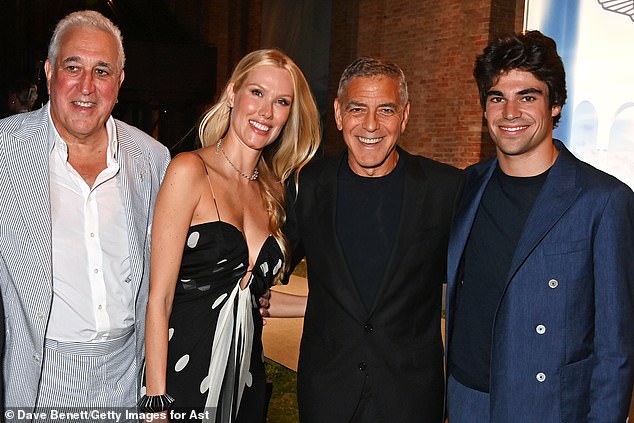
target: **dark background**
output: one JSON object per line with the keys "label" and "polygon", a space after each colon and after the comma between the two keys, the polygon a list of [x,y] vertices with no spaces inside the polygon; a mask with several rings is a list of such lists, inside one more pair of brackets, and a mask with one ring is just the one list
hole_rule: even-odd
{"label": "dark background", "polygon": [[[246,0],[0,0],[0,91],[1,95],[0,116],[8,115],[7,98],[9,86],[18,78],[27,78],[38,85],[38,97],[35,108],[41,107],[48,99],[43,65],[47,55],[48,43],[57,22],[67,14],[77,10],[90,9],[99,11],[114,22],[122,32],[126,57],[125,78],[113,116],[138,127],[168,146],[175,153],[197,147],[197,123],[204,110],[214,102],[231,69],[244,54],[254,49],[267,46],[283,48],[304,70],[317,96],[325,106],[328,65],[326,48],[326,59],[302,64],[313,57],[305,53],[312,49],[306,44],[320,38],[327,47],[329,31],[313,31],[303,20],[307,11],[330,4],[330,0],[267,0],[255,2]],[[219,58],[218,48],[210,39],[222,42],[224,57]],[[313,69],[321,65],[321,78]],[[219,21],[225,26],[217,29]],[[289,14],[298,19],[289,19]],[[253,16],[259,19],[253,23]]]}
{"label": "dark background", "polygon": [[407,76],[412,107],[409,124],[399,143],[410,152],[462,167],[495,153],[482,120],[482,113],[472,75],[473,59],[494,35],[523,28],[524,0],[421,0],[400,2],[377,0],[0,0],[0,114],[6,106],[6,87],[16,76],[39,79],[39,107],[47,98],[42,69],[48,42],[56,22],[71,11],[83,9],[98,9],[122,29],[128,64],[119,102],[113,113],[117,117],[144,130],[176,152],[196,147],[197,119],[223,88],[234,66],[245,54],[258,48],[277,47],[289,54],[306,75],[321,113],[323,128],[322,150],[328,155],[340,153],[346,147],[334,122],[332,106],[341,72],[355,58],[365,55],[378,56],[401,65]]}
{"label": "dark background", "polygon": [[[43,64],[47,55],[48,42],[56,24],[63,17],[74,10],[90,9],[97,10],[112,20],[122,31],[126,56],[125,79],[113,115],[153,135],[169,146],[173,146],[184,138],[181,144],[191,144],[194,140],[186,134],[207,104],[214,100],[216,75],[216,49],[188,36],[161,1],[143,0],[36,0],[7,2],[1,18],[2,35],[0,77],[4,99],[11,82],[19,78],[26,78],[38,84],[38,99],[34,107],[38,108],[48,100]],[[2,113],[6,115],[6,101],[2,102]]]}

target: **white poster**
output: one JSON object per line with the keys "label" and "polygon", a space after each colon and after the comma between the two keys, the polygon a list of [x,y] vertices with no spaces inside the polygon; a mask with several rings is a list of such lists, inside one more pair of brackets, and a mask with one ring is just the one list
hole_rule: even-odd
{"label": "white poster", "polygon": [[634,189],[634,0],[526,0],[525,30],[538,29],[555,40],[566,67],[568,96],[559,127],[555,131],[555,137],[562,140],[579,158],[617,177]]}

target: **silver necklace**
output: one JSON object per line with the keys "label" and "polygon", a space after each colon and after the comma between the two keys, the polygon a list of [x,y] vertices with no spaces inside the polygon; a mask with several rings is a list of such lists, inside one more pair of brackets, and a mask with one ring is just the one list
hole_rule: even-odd
{"label": "silver necklace", "polygon": [[258,179],[259,175],[259,172],[257,168],[255,168],[250,176],[246,174],[235,166],[228,157],[222,147],[222,143],[223,139],[222,138],[218,140],[216,148],[216,152],[220,151],[226,160],[233,169],[238,172],[241,176],[250,181],[254,181]]}

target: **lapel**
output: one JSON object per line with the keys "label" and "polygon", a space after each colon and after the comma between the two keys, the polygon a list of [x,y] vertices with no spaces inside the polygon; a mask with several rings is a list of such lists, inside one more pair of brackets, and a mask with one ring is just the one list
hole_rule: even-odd
{"label": "lapel", "polygon": [[451,308],[455,294],[456,287],[461,278],[461,262],[465,247],[484,191],[497,165],[497,159],[493,158],[475,165],[467,169],[467,176],[460,202],[453,220],[449,239],[447,263],[447,293],[446,310],[447,322],[451,317]]}
{"label": "lapel", "polygon": [[493,158],[467,170],[467,177],[459,206],[453,219],[448,250],[448,280],[449,284],[457,282],[458,274],[463,253],[484,191],[497,165],[497,159]]}
{"label": "lapel", "polygon": [[117,128],[117,133],[119,144],[119,158],[122,193],[128,231],[128,237],[131,271],[131,280],[133,292],[138,293],[141,282],[143,278],[146,245],[149,225],[152,182],[147,159],[139,145],[134,140],[131,135],[119,121],[115,120]]}
{"label": "lapel", "polygon": [[23,223],[32,242],[35,256],[31,259],[32,265],[39,266],[45,275],[48,282],[46,286],[50,294],[52,287],[52,236],[49,193],[49,163],[50,143],[47,136],[48,130],[48,104],[42,108],[26,117],[24,122],[14,133],[7,135],[6,143],[2,144],[4,151],[0,156],[6,161],[2,165],[6,168],[16,201],[16,205],[23,217]]}
{"label": "lapel", "polygon": [[316,221],[320,239],[322,239],[321,251],[329,251],[328,255],[334,264],[332,268],[336,269],[337,275],[325,275],[337,297],[347,302],[347,308],[359,321],[364,321],[368,315],[346,261],[341,243],[337,235],[336,228],[337,191],[339,169],[347,158],[345,152],[342,156],[328,161],[321,173],[316,191],[315,202],[317,208]]}
{"label": "lapel", "polygon": [[526,222],[512,261],[508,280],[509,282],[522,264],[548,232],[571,206],[581,192],[581,188],[576,183],[576,160],[560,141],[556,140],[554,142],[559,151],[559,155],[555,163],[551,168],[546,180]]}

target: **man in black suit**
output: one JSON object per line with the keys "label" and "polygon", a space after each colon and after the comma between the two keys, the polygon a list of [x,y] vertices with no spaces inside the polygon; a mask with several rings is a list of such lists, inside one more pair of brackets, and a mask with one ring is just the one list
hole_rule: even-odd
{"label": "man in black suit", "polygon": [[[462,172],[450,166],[408,153],[396,145],[408,122],[410,111],[406,81],[402,70],[394,64],[368,57],[357,59],[343,73],[334,105],[336,122],[348,149],[342,156],[315,162],[302,170],[297,191],[289,194],[286,231],[293,248],[292,268],[305,256],[307,260],[309,288],[298,369],[298,396],[300,419],[303,423],[442,422],[444,380],[441,332],[441,292],[444,279],[449,228],[453,208],[462,184]],[[271,297],[270,316],[281,316],[280,310],[292,303],[288,296],[275,291]]]}

